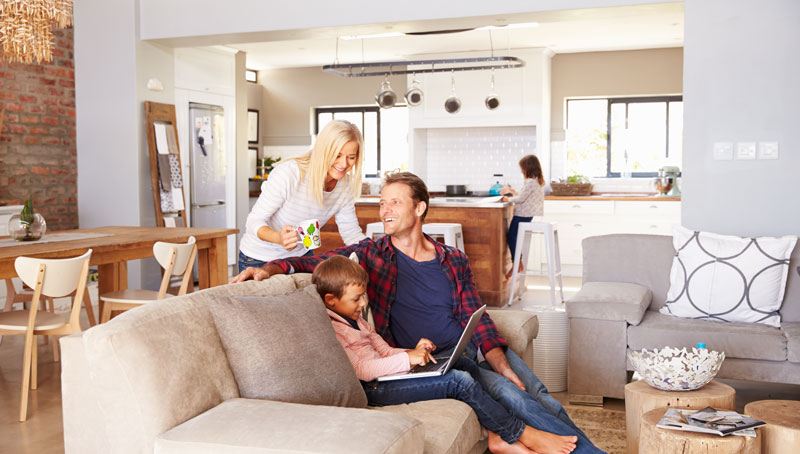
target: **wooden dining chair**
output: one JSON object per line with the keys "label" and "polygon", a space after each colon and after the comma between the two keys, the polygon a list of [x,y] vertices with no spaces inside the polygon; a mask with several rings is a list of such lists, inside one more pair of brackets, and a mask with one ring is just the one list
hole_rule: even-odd
{"label": "wooden dining chair", "polygon": [[[67,259],[45,259],[19,256],[15,261],[15,267],[17,274],[24,283],[33,289],[33,295],[29,309],[0,312],[0,335],[25,335],[19,420],[23,423],[27,418],[28,389],[37,389],[37,345],[34,339],[36,335],[64,335],[77,333],[81,331],[79,320],[81,304],[86,290],[89,262],[92,249],[78,257]],[[66,296],[75,293],[69,314],[60,314],[37,310],[43,296],[54,298]]]}
{"label": "wooden dining chair", "polygon": [[106,323],[111,317],[112,311],[124,311],[155,301],[161,300],[175,295],[167,293],[171,276],[183,274],[183,278],[177,296],[186,294],[189,285],[192,279],[192,270],[197,252],[194,236],[188,239],[187,243],[176,243],[156,242],[153,246],[153,255],[164,270],[161,286],[158,291],[139,289],[126,289],[99,295],[103,307],[99,323]]}

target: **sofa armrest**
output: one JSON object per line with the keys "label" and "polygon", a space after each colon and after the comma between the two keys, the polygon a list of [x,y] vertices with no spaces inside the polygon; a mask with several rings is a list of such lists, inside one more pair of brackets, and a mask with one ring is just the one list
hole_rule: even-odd
{"label": "sofa armrest", "polygon": [[487,312],[494,322],[501,336],[506,339],[511,349],[520,356],[522,357],[533,340],[537,337],[539,325],[536,315],[526,311],[516,310],[489,309]]}
{"label": "sofa armrest", "polygon": [[641,321],[645,312],[652,300],[652,291],[648,288],[638,284],[619,282],[586,282],[578,293],[567,301],[566,305],[567,317],[572,318],[579,318],[614,321],[625,321],[632,325],[638,325]]}
{"label": "sofa armrest", "polygon": [[310,454],[317,453],[335,454],[339,453],[370,452],[389,454],[423,453],[425,440],[424,427],[420,421],[410,416],[366,409],[288,403],[267,400],[235,398],[228,400],[158,436],[155,442],[155,452],[206,454],[242,452],[256,453],[299,452]]}

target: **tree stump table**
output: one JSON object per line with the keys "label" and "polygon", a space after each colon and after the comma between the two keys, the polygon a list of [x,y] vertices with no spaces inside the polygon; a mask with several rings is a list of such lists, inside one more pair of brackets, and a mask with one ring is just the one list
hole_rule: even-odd
{"label": "tree stump table", "polygon": [[764,427],[756,429],[761,439],[762,453],[777,454],[789,453],[794,454],[800,453],[800,401],[782,400],[763,400],[745,404],[744,413],[753,418],[761,420],[768,424]]}
{"label": "tree stump table", "polygon": [[656,454],[672,454],[677,453],[688,454],[761,454],[761,442],[759,438],[730,435],[724,437],[718,435],[658,428],[656,425],[667,411],[667,407],[661,407],[647,412],[642,416],[638,449],[639,453]]}
{"label": "tree stump table", "polygon": [[699,409],[709,406],[722,410],[735,410],[735,391],[732,387],[713,380],[700,389],[692,391],[663,391],[650,386],[644,379],[627,384],[625,388],[626,427],[628,454],[636,454],[639,450],[639,435],[641,416],[654,408],[667,407]]}

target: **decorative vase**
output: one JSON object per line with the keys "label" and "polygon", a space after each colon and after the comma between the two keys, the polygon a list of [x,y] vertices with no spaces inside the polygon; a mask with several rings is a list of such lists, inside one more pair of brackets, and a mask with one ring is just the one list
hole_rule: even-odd
{"label": "decorative vase", "polygon": [[46,221],[39,213],[33,212],[33,222],[24,222],[20,214],[15,214],[9,219],[8,226],[10,237],[17,241],[35,241],[40,239],[46,231]]}

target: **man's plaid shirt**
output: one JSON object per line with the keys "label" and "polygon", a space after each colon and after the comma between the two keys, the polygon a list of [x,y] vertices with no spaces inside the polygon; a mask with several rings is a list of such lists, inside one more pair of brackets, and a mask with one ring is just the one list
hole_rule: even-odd
{"label": "man's plaid shirt", "polygon": [[[391,308],[396,296],[396,278],[397,274],[396,253],[388,235],[377,240],[365,239],[358,243],[340,248],[317,256],[287,258],[270,262],[281,267],[285,273],[296,272],[312,272],[318,263],[335,254],[349,256],[353,253],[357,255],[360,265],[369,273],[368,295],[376,330],[390,345],[395,346],[389,327]],[[462,327],[466,325],[473,312],[480,308],[482,304],[474,283],[473,275],[466,255],[456,248],[440,244],[426,235],[426,239],[434,244],[441,267],[451,286],[452,311]],[[484,314],[472,337],[472,341],[484,354],[495,347],[507,348],[507,343],[499,334],[489,315]]]}

